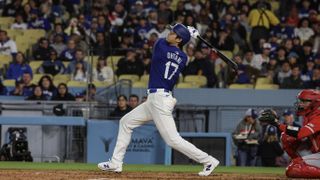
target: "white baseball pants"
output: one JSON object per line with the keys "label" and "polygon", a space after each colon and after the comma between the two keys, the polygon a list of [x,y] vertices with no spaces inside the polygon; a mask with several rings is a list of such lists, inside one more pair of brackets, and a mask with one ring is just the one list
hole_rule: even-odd
{"label": "white baseball pants", "polygon": [[192,144],[182,138],[177,131],[177,130],[172,114],[172,112],[176,103],[176,99],[172,97],[171,93],[163,92],[156,92],[148,95],[147,101],[137,107],[120,119],[119,128],[117,142],[113,153],[112,162],[118,164],[122,164],[125,153],[128,146],[131,140],[131,135],[134,128],[138,127],[151,120],[153,120],[160,134],[166,143],[173,148],[184,154],[195,161],[204,164],[209,163],[211,159],[209,155],[197,148]]}

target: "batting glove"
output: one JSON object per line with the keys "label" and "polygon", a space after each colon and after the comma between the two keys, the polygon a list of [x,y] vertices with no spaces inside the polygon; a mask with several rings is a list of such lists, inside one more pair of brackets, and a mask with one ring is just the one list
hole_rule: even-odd
{"label": "batting glove", "polygon": [[193,38],[198,39],[196,38],[200,35],[198,30],[191,26],[187,26],[188,30],[189,30],[190,34]]}

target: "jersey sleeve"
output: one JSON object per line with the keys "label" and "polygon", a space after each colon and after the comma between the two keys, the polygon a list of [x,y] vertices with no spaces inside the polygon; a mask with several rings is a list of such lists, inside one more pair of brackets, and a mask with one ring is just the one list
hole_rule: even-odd
{"label": "jersey sleeve", "polygon": [[307,124],[301,128],[297,127],[289,126],[282,124],[279,127],[281,130],[282,131],[286,134],[290,136],[296,137],[298,139],[302,139],[316,133],[320,132],[320,120],[318,119],[313,119],[315,120],[311,121]]}

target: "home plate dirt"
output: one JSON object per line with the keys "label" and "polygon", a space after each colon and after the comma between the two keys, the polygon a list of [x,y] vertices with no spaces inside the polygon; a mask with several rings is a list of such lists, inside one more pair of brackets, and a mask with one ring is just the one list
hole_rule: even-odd
{"label": "home plate dirt", "polygon": [[49,180],[53,179],[64,180],[78,180],[82,179],[89,180],[119,180],[140,179],[147,180],[151,179],[162,180],[172,180],[183,179],[196,180],[200,179],[213,180],[267,180],[278,180],[287,179],[285,175],[263,174],[243,174],[223,173],[219,173],[213,174],[207,177],[200,177],[195,173],[185,173],[181,172],[177,173],[169,172],[164,173],[160,172],[125,172],[118,174],[109,172],[93,171],[77,171],[73,170],[69,171],[65,170],[11,170],[2,169],[0,172],[0,179],[3,180]]}

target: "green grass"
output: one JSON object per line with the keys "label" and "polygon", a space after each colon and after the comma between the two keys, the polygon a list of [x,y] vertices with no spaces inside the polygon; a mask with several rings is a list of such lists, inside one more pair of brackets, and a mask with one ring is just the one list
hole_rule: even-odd
{"label": "green grass", "polygon": [[[0,162],[0,169],[21,169],[44,170],[81,170],[94,171],[98,171],[96,164],[74,163],[41,163],[19,162]],[[124,171],[133,172],[148,172],[146,171],[153,172],[197,172],[203,167],[198,165],[174,165],[170,166],[158,165],[124,165]],[[256,167],[240,167],[230,166],[232,167],[219,166],[215,172],[222,173],[239,173],[243,174],[250,173],[255,173],[278,174],[284,174],[285,168],[278,168]]]}

